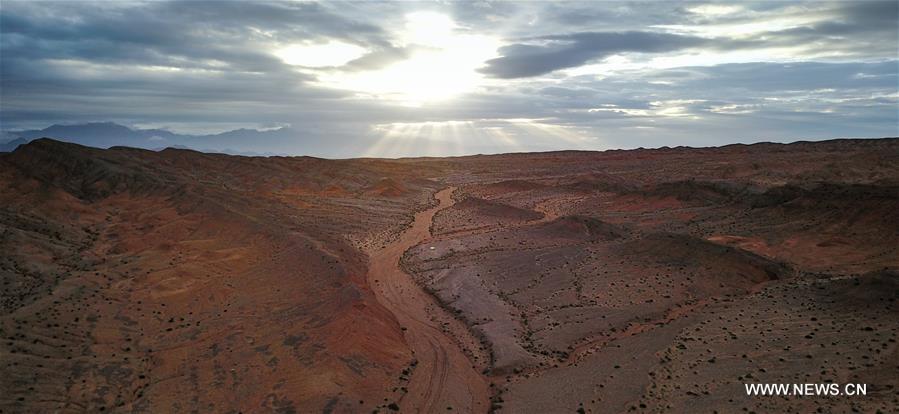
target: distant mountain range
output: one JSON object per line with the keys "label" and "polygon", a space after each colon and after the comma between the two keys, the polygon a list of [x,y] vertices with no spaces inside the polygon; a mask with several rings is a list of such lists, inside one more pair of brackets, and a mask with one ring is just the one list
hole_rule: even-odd
{"label": "distant mountain range", "polygon": [[38,138],[46,137],[93,147],[106,148],[117,146],[124,146],[154,150],[159,150],[169,147],[196,150],[206,152],[216,152],[240,155],[286,155],[282,152],[259,152],[260,143],[265,143],[265,148],[288,148],[295,145],[300,134],[288,127],[268,130],[240,129],[217,134],[205,135],[191,135],[179,134],[163,129],[136,129],[110,122],[91,123],[72,125],[55,125],[39,130],[5,131],[0,139],[0,152],[11,152],[20,145]]}

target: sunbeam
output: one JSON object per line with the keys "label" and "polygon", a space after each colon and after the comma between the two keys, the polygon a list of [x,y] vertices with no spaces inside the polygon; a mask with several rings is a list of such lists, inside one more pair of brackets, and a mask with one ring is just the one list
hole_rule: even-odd
{"label": "sunbeam", "polygon": [[399,123],[379,124],[372,127],[369,137],[373,142],[364,153],[368,157],[397,157],[417,155],[437,156],[442,155],[459,155],[477,153],[508,152],[517,152],[529,148],[544,146],[551,149],[554,142],[564,141],[567,147],[574,149],[602,147],[596,138],[575,127],[554,125],[539,119],[510,119],[485,120]]}

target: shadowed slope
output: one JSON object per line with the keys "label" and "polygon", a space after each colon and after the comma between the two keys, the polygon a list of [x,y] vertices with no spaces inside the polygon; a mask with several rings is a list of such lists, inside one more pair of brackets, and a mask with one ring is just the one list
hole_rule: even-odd
{"label": "shadowed slope", "polygon": [[122,148],[99,150],[39,139],[0,159],[2,214],[2,333],[7,340],[0,344],[7,381],[3,381],[0,404],[11,411],[30,410],[96,411],[113,409],[143,411],[303,411],[308,409],[351,412],[385,406],[402,384],[398,374],[414,359],[393,316],[376,301],[365,279],[366,257],[356,246],[360,240],[380,245],[401,229],[411,212],[425,205],[432,190],[426,180],[407,185],[407,196],[363,195],[381,179],[402,180],[421,171],[382,172],[382,162],[331,161],[306,158],[259,159],[206,154],[181,150],[154,152]]}

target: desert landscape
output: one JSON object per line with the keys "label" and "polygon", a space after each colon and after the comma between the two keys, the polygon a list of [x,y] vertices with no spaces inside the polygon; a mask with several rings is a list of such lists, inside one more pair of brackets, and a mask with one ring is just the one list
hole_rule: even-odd
{"label": "desert landscape", "polygon": [[[439,412],[557,413],[678,412],[897,412],[899,406],[899,138],[686,148],[526,153],[439,158],[345,159],[234,156],[175,149],[93,148],[41,138],[0,156],[0,364],[0,412],[173,412],[270,413]],[[832,383],[868,383],[867,396],[748,397],[745,383]]]}
{"label": "desert landscape", "polygon": [[476,414],[763,413],[899,413],[899,0],[760,1],[684,0],[525,1],[517,0],[127,0],[0,0],[0,414],[63,413],[205,414],[470,413]]}

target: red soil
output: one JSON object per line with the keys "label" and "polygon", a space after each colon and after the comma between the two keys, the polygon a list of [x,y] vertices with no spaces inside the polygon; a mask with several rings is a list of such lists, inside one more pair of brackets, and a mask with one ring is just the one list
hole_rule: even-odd
{"label": "red soil", "polygon": [[[685,411],[752,412],[894,412],[899,410],[897,272],[899,265],[899,139],[625,151],[516,154],[454,158],[329,160],[306,157],[238,157],[179,150],[93,149],[43,139],[0,156],[0,367],[0,412],[447,412],[680,412]],[[867,398],[747,398],[741,384],[748,382],[810,383],[831,381],[872,384]]]}

